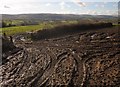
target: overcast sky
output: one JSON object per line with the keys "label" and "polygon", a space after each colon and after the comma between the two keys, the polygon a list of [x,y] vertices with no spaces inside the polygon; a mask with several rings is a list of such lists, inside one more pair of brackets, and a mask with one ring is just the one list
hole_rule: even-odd
{"label": "overcast sky", "polygon": [[66,14],[84,14],[101,15],[117,15],[118,13],[118,1],[120,0],[2,0],[4,1],[0,1],[1,2],[0,5],[0,14],[19,14],[36,13],[49,13]]}

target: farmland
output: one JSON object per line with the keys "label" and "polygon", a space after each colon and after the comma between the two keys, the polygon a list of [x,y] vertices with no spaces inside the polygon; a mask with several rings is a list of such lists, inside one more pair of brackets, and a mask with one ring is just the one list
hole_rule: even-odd
{"label": "farmland", "polygon": [[0,66],[3,70],[1,74],[4,77],[1,83],[3,87],[9,86],[7,87],[13,87],[13,86],[17,87],[22,86],[27,87],[50,86],[54,85],[55,86],[71,86],[71,85],[84,87],[85,86],[115,86],[119,86],[120,84],[119,80],[120,72],[120,46],[119,31],[118,27],[110,27],[112,28],[107,28],[96,30],[92,30],[76,33],[62,37],[55,38],[51,39],[34,41],[21,41],[13,43],[18,47],[23,48],[23,49],[16,48],[14,49],[14,53],[10,54],[9,52],[9,55],[3,65]]}
{"label": "farmland", "polygon": [[10,27],[0,28],[0,33],[6,33],[8,35],[12,35],[21,33],[32,32],[38,30],[48,29],[52,28],[56,26],[59,26],[65,24],[76,24],[79,22],[77,21],[58,21],[56,22],[52,21],[50,22],[43,22],[37,25],[32,25],[22,26],[18,26]]}
{"label": "farmland", "polygon": [[[78,24],[91,23],[88,21],[89,22],[84,21],[84,22],[73,20],[71,21],[60,21],[54,22],[56,21],[50,22],[43,22],[36,25],[32,25],[22,26],[16,26],[10,27],[0,28],[0,33],[6,33],[9,37],[9,35],[20,34],[21,33],[32,32],[45,29],[49,29],[53,28],[57,26],[66,25],[76,24],[80,23]],[[120,26],[119,24],[113,24],[116,26]],[[93,22],[94,24],[94,21]]]}
{"label": "farmland", "polygon": [[0,34],[1,32],[4,33],[4,31],[7,35],[11,35],[21,33],[29,32],[39,30],[53,28],[55,26],[57,26],[69,24],[78,24],[76,23],[83,24],[89,23],[104,22],[108,22],[117,23],[118,19],[117,17],[101,15],[96,16],[98,15],[91,16],[93,15],[80,15],[64,14],[22,14],[20,15],[2,15],[3,18],[1,22],[0,23],[3,22],[2,26],[4,24],[5,24],[3,28],[0,28]]}
{"label": "farmland", "polygon": [[[1,28],[2,33],[6,33],[7,35],[3,34],[2,39],[3,43],[2,44],[2,63],[0,66],[1,71],[0,76],[2,79],[0,82],[1,87],[33,87],[64,86],[68,87],[75,86],[79,87],[100,86],[114,86],[116,87],[120,85],[120,40],[119,38],[120,36],[119,31],[120,33],[119,25],[114,23],[113,21],[104,21],[96,18],[91,19],[87,16],[90,19],[84,20],[77,20],[78,16],[73,18],[76,20],[63,20],[66,16],[60,21],[61,16],[58,15],[53,17],[54,21],[51,21],[50,17],[46,17],[46,15],[44,15],[47,21],[39,21],[39,25],[14,26]],[[31,39],[25,37],[30,34],[26,33],[30,31]],[[15,17],[9,17],[18,19],[22,16],[17,16]],[[38,15],[34,17],[38,20]],[[31,19],[33,15],[29,15]],[[26,18],[26,15],[21,15]],[[56,20],[57,16],[59,20]],[[45,18],[40,19],[41,20]]]}
{"label": "farmland", "polygon": [[15,27],[3,28],[0,29],[2,33],[6,33],[7,35],[11,35],[19,33],[23,33],[27,31],[30,31],[40,29],[40,26],[39,25],[35,26],[37,25],[33,26],[19,26]]}

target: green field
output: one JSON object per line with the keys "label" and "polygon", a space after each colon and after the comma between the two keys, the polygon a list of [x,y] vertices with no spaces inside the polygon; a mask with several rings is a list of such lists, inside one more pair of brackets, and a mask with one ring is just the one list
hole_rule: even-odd
{"label": "green field", "polygon": [[6,33],[7,35],[11,35],[21,33],[25,33],[26,32],[40,30],[44,29],[48,28],[46,29],[54,27],[54,25],[50,24],[45,25],[47,24],[40,24],[38,25],[34,25],[22,26],[8,27],[4,28],[0,28],[0,33]]}
{"label": "green field", "polygon": [[3,34],[1,33],[6,33],[6,35],[11,35],[15,34],[28,32],[33,31],[45,29],[50,29],[56,26],[64,24],[75,24],[79,22],[75,21],[60,21],[58,22],[45,22],[41,23],[38,25],[34,25],[22,26],[18,26],[10,27],[0,28],[0,33]]}
{"label": "green field", "polygon": [[120,26],[120,24],[112,24],[115,26]]}
{"label": "green field", "polygon": [[41,26],[39,25],[34,25],[30,26],[22,26],[10,27],[4,28],[0,28],[0,32],[2,33],[6,33],[7,35],[11,35],[19,33],[23,33],[29,31],[41,29]]}

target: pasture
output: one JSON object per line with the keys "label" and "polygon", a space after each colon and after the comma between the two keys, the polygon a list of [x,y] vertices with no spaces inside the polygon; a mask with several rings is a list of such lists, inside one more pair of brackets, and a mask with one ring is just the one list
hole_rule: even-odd
{"label": "pasture", "polygon": [[32,25],[22,26],[18,26],[8,27],[0,28],[0,34],[5,33],[7,34],[5,35],[9,35],[7,36],[12,35],[22,33],[34,31],[46,29],[50,29],[56,26],[64,25],[69,24],[76,24],[79,22],[77,21],[60,21],[54,22],[56,21],[52,21],[48,22],[43,22],[37,25]]}

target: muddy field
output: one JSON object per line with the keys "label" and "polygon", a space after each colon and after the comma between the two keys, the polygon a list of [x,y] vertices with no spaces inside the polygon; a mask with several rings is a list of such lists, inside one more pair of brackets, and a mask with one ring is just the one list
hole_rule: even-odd
{"label": "muddy field", "polygon": [[117,87],[120,86],[120,36],[119,32],[118,27],[114,27],[112,28],[108,28],[97,30],[98,31],[92,30],[82,32],[75,34],[57,38],[43,40],[39,41],[21,40],[14,42],[16,46],[24,49],[22,49],[11,54],[7,57],[7,61],[2,65],[1,64],[0,68],[2,71],[0,75],[2,79],[0,83],[1,87],[32,87],[61,86],[69,86],[69,87],[73,86],[77,87],[96,86],[94,85],[101,86],[113,86]]}

